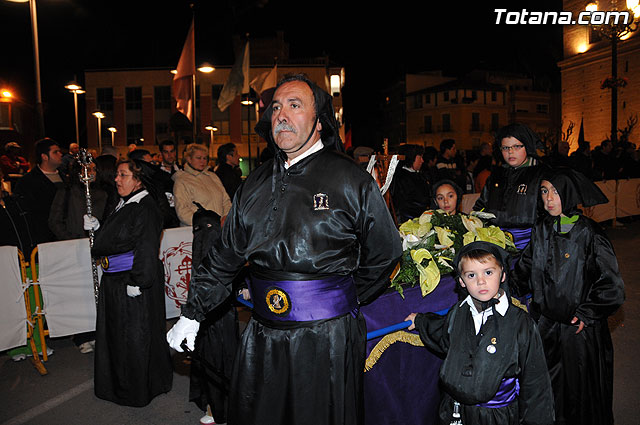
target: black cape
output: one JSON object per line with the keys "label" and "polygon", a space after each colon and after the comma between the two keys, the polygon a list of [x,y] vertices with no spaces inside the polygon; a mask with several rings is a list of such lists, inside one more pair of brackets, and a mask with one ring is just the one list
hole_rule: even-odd
{"label": "black cape", "polygon": [[[165,337],[166,325],[164,290],[164,278],[162,264],[158,258],[162,228],[162,219],[155,200],[149,194],[136,202],[129,202],[109,216],[97,231],[92,252],[95,257],[118,254],[134,250],[133,270],[114,273],[103,273],[100,285],[96,327],[95,372],[95,393],[97,397],[127,406],[145,406],[156,396],[171,390],[173,374],[169,348]],[[134,298],[127,296],[126,285],[139,286],[142,294]]]}
{"label": "black cape", "polygon": [[[484,425],[553,424],[554,420],[551,387],[537,326],[525,311],[510,304],[504,316],[496,311],[481,328],[481,333],[477,337],[469,305],[465,303],[453,305],[446,316],[440,316],[433,313],[417,314],[415,324],[426,347],[445,358],[439,373],[444,392],[439,412],[439,424],[448,425],[452,422],[453,399],[461,403],[462,423]],[[476,405],[491,400],[495,395],[501,382],[504,378],[517,378],[520,386],[519,396],[507,406],[496,408],[481,407]],[[487,350],[488,345],[497,348],[493,354]]]}
{"label": "black cape", "polygon": [[[531,240],[515,267],[516,288],[521,295],[531,291],[533,295],[531,306],[532,314],[539,319],[539,326],[554,390],[557,418],[568,424],[613,424],[612,403],[613,381],[613,348],[606,318],[615,312],[624,301],[624,287],[613,248],[608,238],[598,224],[586,217],[580,216],[572,229],[566,235],[556,232],[555,217],[548,217],[534,227]],[[585,323],[585,328],[579,334],[575,334],[577,327],[569,324],[574,316]]]}
{"label": "black cape", "polygon": [[393,182],[391,189],[391,194],[396,216],[400,224],[408,220],[419,216],[426,210],[430,209],[431,197],[431,189],[425,177],[421,173],[408,171],[404,168],[399,168],[394,175]]}
{"label": "black cape", "polygon": [[492,220],[492,224],[507,228],[531,228],[542,214],[543,210],[539,204],[540,196],[539,190],[542,174],[545,169],[545,165],[536,165],[517,168],[507,167],[494,167],[482,191],[473,208],[476,212],[482,210],[495,214],[496,218]]}

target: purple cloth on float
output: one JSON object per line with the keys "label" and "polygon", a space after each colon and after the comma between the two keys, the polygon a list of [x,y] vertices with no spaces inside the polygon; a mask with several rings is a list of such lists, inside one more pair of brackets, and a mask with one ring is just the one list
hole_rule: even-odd
{"label": "purple cloth on float", "polygon": [[134,255],[134,251],[129,251],[124,253],[115,255],[107,256],[107,267],[104,265],[102,265],[104,273],[113,273],[132,270],[133,265]]}
{"label": "purple cloth on float", "polygon": [[499,408],[504,407],[508,405],[515,400],[519,393],[520,386],[517,378],[510,378],[502,380],[498,390],[493,399],[485,403],[481,403],[476,406],[488,408]]}
{"label": "purple cloth on float", "polygon": [[530,240],[532,231],[532,228],[502,228],[502,230],[508,232],[512,234],[514,238],[514,244],[518,250],[522,250],[526,247]]}
{"label": "purple cloth on float", "polygon": [[352,276],[334,276],[324,279],[300,281],[277,281],[263,280],[252,276],[250,283],[251,296],[254,306],[254,313],[266,319],[278,321],[303,321],[322,320],[342,316],[348,313],[357,313],[358,304],[354,281]]}
{"label": "purple cloth on float", "polygon": [[[386,349],[374,367],[364,374],[365,398],[365,424],[370,425],[415,424],[427,425],[436,424],[440,398],[440,393],[438,385],[440,367],[442,360],[423,347],[418,347],[402,342],[396,342]],[[444,275],[435,290],[423,298],[419,286],[404,289],[405,300],[395,291],[385,293],[372,303],[360,308],[366,320],[368,330],[375,330],[402,322],[411,312],[437,312],[449,308],[457,302],[458,298],[454,290],[456,281],[449,275]],[[378,342],[381,337],[367,342],[367,357]]]}

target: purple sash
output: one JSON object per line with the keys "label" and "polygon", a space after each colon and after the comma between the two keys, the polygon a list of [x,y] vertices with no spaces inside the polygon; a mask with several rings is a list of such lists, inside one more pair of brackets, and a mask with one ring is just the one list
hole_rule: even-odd
{"label": "purple sash", "polygon": [[254,313],[268,320],[281,321],[308,321],[329,319],[356,312],[358,308],[357,296],[353,278],[349,276],[333,276],[325,279],[298,281],[277,281],[263,280],[252,276],[250,284],[251,297],[254,304]]}
{"label": "purple sash", "polygon": [[503,228],[502,230],[509,233],[513,236],[515,245],[518,250],[522,250],[526,247],[530,240],[532,231],[532,228]]}
{"label": "purple sash", "polygon": [[519,393],[519,382],[517,378],[510,378],[502,380],[498,390],[493,399],[485,403],[481,403],[476,406],[482,407],[489,408],[499,408],[504,407],[508,405],[515,400]]}
{"label": "purple sash", "polygon": [[124,253],[105,257],[101,258],[101,265],[105,273],[113,273],[131,270],[133,266],[134,255],[134,251],[129,251]]}

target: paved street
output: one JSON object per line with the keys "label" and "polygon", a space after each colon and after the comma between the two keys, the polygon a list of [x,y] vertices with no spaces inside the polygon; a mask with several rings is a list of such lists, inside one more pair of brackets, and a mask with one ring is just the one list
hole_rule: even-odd
{"label": "paved street", "polygon": [[[196,425],[202,414],[194,403],[188,403],[188,368],[184,356],[176,354],[174,358],[174,383],[171,392],[155,398],[149,406],[142,408],[123,407],[96,398],[93,393],[93,354],[81,354],[68,338],[53,339],[50,344],[56,351],[46,364],[49,374],[41,377],[29,361],[14,362],[5,354],[0,355],[0,425],[37,424],[49,425],[102,424],[134,425],[183,424]],[[614,409],[617,425],[637,425],[638,397],[640,390],[640,370],[637,366],[637,355],[640,351],[640,263],[637,259],[640,248],[640,221],[635,221],[618,228],[607,228],[607,232],[614,243],[626,287],[626,303],[610,321],[615,349],[615,378]]]}

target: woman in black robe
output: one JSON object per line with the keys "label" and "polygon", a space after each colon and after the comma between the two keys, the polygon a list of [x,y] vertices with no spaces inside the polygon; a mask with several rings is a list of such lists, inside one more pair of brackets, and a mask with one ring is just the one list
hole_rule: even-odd
{"label": "woman in black robe", "polygon": [[613,349],[607,318],[619,308],[624,300],[624,287],[613,248],[607,236],[597,223],[581,214],[576,205],[590,206],[607,202],[605,195],[586,177],[571,169],[559,169],[544,173],[540,189],[547,216],[534,227],[531,240],[515,267],[515,282],[520,295],[532,292],[531,312],[538,322],[554,392],[557,424],[604,425],[613,423],[612,403],[613,385]]}
{"label": "woman in black robe", "polygon": [[100,226],[92,216],[85,216],[85,229],[94,228],[96,232],[92,252],[94,256],[103,257],[101,261],[104,271],[100,285],[97,311],[95,359],[95,393],[97,397],[123,405],[140,407],[148,404],[155,396],[170,391],[172,384],[172,367],[169,348],[165,338],[165,319],[164,284],[162,265],[158,257],[163,222],[157,201],[143,185],[145,163],[128,160],[119,164],[115,181],[121,198],[115,210]]}

